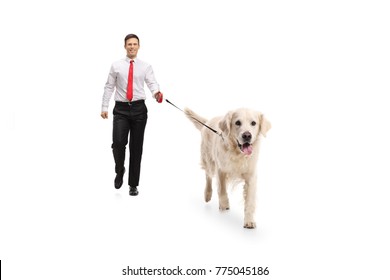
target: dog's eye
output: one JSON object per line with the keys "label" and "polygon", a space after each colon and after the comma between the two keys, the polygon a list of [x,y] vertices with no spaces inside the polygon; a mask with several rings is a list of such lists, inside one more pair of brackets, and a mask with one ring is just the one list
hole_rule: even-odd
{"label": "dog's eye", "polygon": [[254,122],[253,120],[251,123],[252,126],[255,126],[256,124],[255,120]]}
{"label": "dog's eye", "polygon": [[240,126],[241,126],[241,121],[237,120],[235,123],[235,125]]}

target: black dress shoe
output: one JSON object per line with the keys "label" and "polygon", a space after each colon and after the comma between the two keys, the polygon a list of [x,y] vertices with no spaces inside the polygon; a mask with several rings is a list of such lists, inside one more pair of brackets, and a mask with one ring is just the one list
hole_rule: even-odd
{"label": "black dress shoe", "polygon": [[130,191],[129,192],[130,196],[137,196],[138,195],[138,191],[137,187],[130,187]]}
{"label": "black dress shoe", "polygon": [[114,181],[114,185],[116,189],[120,189],[123,183],[123,176],[125,172],[125,169],[123,169],[123,172],[121,172],[117,173],[117,174]]}

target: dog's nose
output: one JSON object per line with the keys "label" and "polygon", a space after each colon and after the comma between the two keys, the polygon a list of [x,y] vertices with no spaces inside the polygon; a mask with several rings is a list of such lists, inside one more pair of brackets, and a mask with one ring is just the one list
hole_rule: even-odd
{"label": "dog's nose", "polygon": [[251,133],[247,131],[248,132],[244,132],[242,135],[243,140],[248,142],[250,141],[252,137]]}

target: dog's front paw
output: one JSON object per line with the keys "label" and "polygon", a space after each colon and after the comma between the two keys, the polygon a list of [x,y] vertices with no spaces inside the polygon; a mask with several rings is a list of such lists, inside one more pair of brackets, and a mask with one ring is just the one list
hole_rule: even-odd
{"label": "dog's front paw", "polygon": [[221,206],[220,204],[219,209],[221,211],[225,211],[230,209],[229,205],[225,206]]}
{"label": "dog's front paw", "polygon": [[255,229],[256,227],[256,223],[254,222],[248,222],[244,223],[244,228],[251,229]]}
{"label": "dog's front paw", "polygon": [[219,205],[219,210],[223,211],[228,210],[230,209],[229,200],[227,197],[223,197],[225,198],[220,198]]}

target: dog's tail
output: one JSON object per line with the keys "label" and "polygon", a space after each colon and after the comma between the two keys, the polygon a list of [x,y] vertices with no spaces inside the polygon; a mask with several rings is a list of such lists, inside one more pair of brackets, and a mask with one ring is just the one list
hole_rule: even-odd
{"label": "dog's tail", "polygon": [[206,123],[207,121],[208,120],[198,115],[194,112],[188,108],[185,108],[184,111],[187,117],[192,121],[196,128],[200,130],[204,127],[201,123]]}

